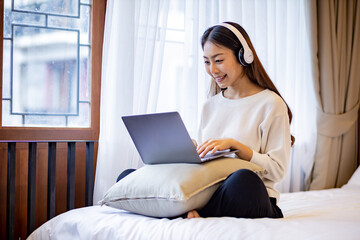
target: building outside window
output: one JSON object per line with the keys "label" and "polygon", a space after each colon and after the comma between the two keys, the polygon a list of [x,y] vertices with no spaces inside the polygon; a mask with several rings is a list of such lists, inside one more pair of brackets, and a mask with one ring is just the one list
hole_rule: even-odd
{"label": "building outside window", "polygon": [[60,0],[56,1],[46,0],[4,0],[3,48],[2,105],[2,127],[67,127],[86,128],[90,126],[91,112],[91,68],[90,64],[91,48],[91,12],[92,4],[91,0]]}

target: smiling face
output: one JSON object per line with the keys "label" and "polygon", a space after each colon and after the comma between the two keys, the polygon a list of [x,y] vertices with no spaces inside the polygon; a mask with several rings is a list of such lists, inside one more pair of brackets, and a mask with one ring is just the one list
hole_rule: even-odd
{"label": "smiling face", "polygon": [[244,75],[242,65],[239,63],[232,50],[223,46],[214,44],[208,40],[204,45],[204,59],[205,67],[207,72],[216,82],[220,88],[234,87],[238,82]]}

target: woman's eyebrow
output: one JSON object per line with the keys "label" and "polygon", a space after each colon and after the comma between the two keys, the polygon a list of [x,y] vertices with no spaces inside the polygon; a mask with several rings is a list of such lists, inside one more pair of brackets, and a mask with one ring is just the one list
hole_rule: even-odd
{"label": "woman's eyebrow", "polygon": [[[220,53],[216,54],[210,57],[213,59],[220,55],[223,55],[223,53]],[[207,59],[209,58],[205,56],[204,56],[203,57]]]}

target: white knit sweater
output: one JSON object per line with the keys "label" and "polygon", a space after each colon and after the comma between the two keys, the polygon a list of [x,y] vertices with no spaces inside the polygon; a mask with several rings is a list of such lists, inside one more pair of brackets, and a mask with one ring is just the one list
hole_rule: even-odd
{"label": "white knit sweater", "polygon": [[287,171],[289,163],[291,147],[289,120],[286,104],[277,94],[270,90],[264,90],[256,94],[244,98],[232,100],[224,97],[222,92],[208,99],[203,108],[199,130],[198,144],[211,138],[232,138],[247,146],[253,150],[253,155],[251,161],[267,170],[267,174],[261,177],[267,189],[269,196],[279,199],[279,193],[274,187],[275,183],[283,179]]}

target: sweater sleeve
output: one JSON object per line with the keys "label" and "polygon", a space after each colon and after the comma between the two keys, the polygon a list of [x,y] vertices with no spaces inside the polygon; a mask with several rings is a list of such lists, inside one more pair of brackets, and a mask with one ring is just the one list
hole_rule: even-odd
{"label": "sweater sleeve", "polygon": [[253,155],[250,161],[262,167],[267,170],[268,174],[263,177],[272,181],[277,182],[283,179],[285,176],[289,163],[291,148],[290,128],[289,123],[289,119],[286,112],[286,115],[284,114],[276,116],[268,120],[261,128],[262,134],[260,151],[258,152],[253,150]]}

